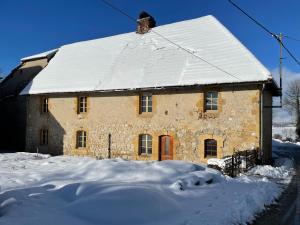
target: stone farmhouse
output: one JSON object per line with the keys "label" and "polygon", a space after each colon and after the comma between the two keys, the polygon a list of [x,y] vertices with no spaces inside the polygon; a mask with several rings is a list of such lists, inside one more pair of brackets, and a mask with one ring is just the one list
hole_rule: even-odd
{"label": "stone farmhouse", "polygon": [[[43,68],[22,91],[19,95],[26,98],[26,122],[25,149],[33,152],[37,151],[56,155],[61,154],[91,156],[99,158],[112,158],[117,157],[136,160],[185,160],[204,163],[211,157],[221,158],[243,150],[256,149],[262,161],[267,162],[271,159],[272,113],[272,97],[280,95],[280,90],[267,69],[212,15],[156,27],[154,19],[150,16],[141,16],[138,21],[137,31],[94,40],[75,43],[63,46],[57,50],[26,58],[21,61],[33,64],[44,64]],[[55,54],[51,60],[43,60],[49,58],[49,54]]]}

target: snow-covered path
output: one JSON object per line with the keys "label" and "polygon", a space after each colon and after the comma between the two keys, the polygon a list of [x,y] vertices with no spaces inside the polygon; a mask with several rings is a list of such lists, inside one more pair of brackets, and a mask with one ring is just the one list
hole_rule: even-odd
{"label": "snow-covered path", "polygon": [[300,144],[284,143],[281,144],[278,140],[273,142],[276,147],[276,154],[282,157],[289,157],[294,159],[295,167],[295,174],[288,188],[279,199],[279,204],[274,206],[266,213],[260,218],[258,218],[254,225],[270,225],[268,224],[277,225],[300,225]]}
{"label": "snow-covered path", "polygon": [[257,168],[248,175],[234,179],[223,176],[216,171],[200,165],[179,161],[150,162],[117,160],[97,160],[89,158],[72,157],[66,156],[36,158],[34,154],[22,153],[0,154],[0,184],[1,188],[0,199],[0,225],[51,225],[55,224],[64,225],[139,225],[143,224],[156,225],[218,225],[243,224],[254,219],[254,215],[262,211],[266,204],[271,204],[279,195],[282,191],[282,185],[278,185],[270,178],[254,175],[258,174],[275,176],[284,183],[288,183],[291,177],[290,162],[286,160],[284,165],[274,168],[268,166]]}

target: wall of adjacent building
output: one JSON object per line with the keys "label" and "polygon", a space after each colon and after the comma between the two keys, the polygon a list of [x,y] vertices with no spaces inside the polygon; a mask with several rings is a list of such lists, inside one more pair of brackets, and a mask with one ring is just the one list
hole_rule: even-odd
{"label": "wall of adjacent building", "polygon": [[25,87],[48,63],[47,59],[37,59],[39,60],[30,61],[22,63],[21,65],[11,72],[11,74],[3,80],[0,85],[0,122],[1,126],[0,133],[0,151],[25,151],[26,129],[26,122],[27,118],[26,105],[27,105],[26,96],[19,96],[19,94]]}
{"label": "wall of adjacent building", "polygon": [[[174,139],[174,159],[201,162],[206,162],[204,155],[204,140],[212,138],[217,140],[218,146],[218,157],[223,157],[231,154],[235,151],[250,149],[260,147],[260,92],[258,86],[248,87],[230,87],[218,88],[219,93],[218,112],[204,112],[204,97],[205,89],[199,89],[180,91],[153,91],[153,113],[139,114],[139,93],[127,92],[72,94],[55,94],[49,95],[49,113],[41,114],[41,100],[43,96],[33,95],[28,98],[27,135],[26,143],[27,150],[44,152],[53,154],[86,155],[102,158],[108,158],[109,133],[111,136],[111,157],[121,157],[127,159],[157,160],[159,152],[159,135],[171,135]],[[138,151],[138,140],[139,134],[151,134],[153,139],[152,156],[139,156]],[[76,134],[77,130],[85,130],[87,134],[87,148],[76,149]],[[83,114],[77,114],[77,96],[88,96],[88,112]],[[41,129],[49,129],[49,144],[45,146],[40,146],[40,135]]]}

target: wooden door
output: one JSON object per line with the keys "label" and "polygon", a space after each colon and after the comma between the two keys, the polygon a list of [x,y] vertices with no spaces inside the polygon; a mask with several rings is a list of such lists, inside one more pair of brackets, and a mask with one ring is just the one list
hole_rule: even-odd
{"label": "wooden door", "polygon": [[173,138],[171,136],[167,136],[161,136],[160,139],[160,159],[163,160],[172,160],[173,158]]}

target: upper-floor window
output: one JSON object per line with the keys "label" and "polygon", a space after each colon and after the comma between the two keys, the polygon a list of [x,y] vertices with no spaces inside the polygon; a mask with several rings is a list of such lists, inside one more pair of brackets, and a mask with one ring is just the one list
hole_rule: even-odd
{"label": "upper-floor window", "polygon": [[48,129],[41,129],[40,134],[40,144],[43,145],[48,145],[48,133],[49,135]]}
{"label": "upper-floor window", "polygon": [[144,154],[151,155],[152,153],[152,136],[148,134],[142,134],[140,135],[139,136],[139,152],[140,154]]}
{"label": "upper-floor window", "polygon": [[49,99],[47,97],[43,97],[45,98],[42,98],[42,103],[41,107],[42,113],[48,113],[49,109],[48,108]]}
{"label": "upper-floor window", "polygon": [[140,111],[141,113],[148,112],[152,112],[152,94],[146,93],[144,93],[140,95]]}
{"label": "upper-floor window", "polygon": [[87,139],[87,132],[82,130],[78,131],[77,130],[76,139],[76,147],[79,148],[84,148],[86,147]]}
{"label": "upper-floor window", "polygon": [[207,157],[216,157],[217,155],[217,141],[213,139],[206,139],[204,142],[204,156]]}
{"label": "upper-floor window", "polygon": [[210,91],[205,94],[205,110],[218,110],[218,92],[214,91]]}
{"label": "upper-floor window", "polygon": [[87,112],[87,97],[80,96],[82,97],[78,97],[78,113],[83,113]]}

